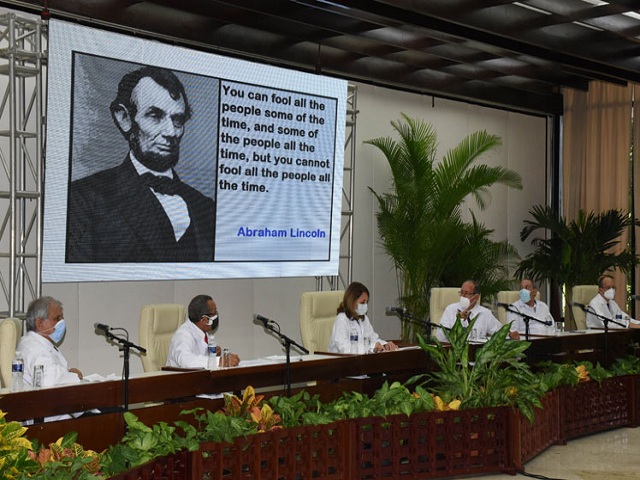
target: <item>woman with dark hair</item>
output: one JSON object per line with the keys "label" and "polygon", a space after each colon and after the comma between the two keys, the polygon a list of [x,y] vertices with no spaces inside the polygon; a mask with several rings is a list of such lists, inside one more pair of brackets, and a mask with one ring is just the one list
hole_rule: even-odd
{"label": "woman with dark hair", "polygon": [[369,292],[366,286],[358,282],[352,282],[345,291],[344,297],[337,310],[337,316],[334,322],[331,338],[329,344],[328,351],[335,353],[367,353],[397,350],[397,346],[392,342],[383,341],[374,330],[370,321],[366,314],[369,300]]}

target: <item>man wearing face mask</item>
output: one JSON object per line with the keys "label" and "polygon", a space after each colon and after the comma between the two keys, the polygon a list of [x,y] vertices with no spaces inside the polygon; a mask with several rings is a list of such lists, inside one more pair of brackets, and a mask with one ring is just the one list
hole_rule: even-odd
{"label": "man wearing face mask", "polygon": [[[536,300],[536,296],[538,292],[536,284],[530,279],[523,279],[520,284],[521,288],[520,293],[520,299],[511,305],[511,309],[542,321],[551,321],[552,325],[548,326],[534,320],[529,320],[529,333],[532,335],[553,335],[555,332],[555,322],[547,305],[543,302]],[[511,323],[511,331],[522,334],[526,333],[526,323],[524,317],[508,310],[507,315],[507,323]]]}
{"label": "man wearing face mask", "polygon": [[26,318],[27,334],[20,341],[16,351],[22,355],[24,362],[24,380],[25,384],[32,386],[34,365],[44,365],[43,387],[49,387],[67,384],[79,383],[82,378],[82,372],[75,368],[69,368],[66,360],[60,351],[56,347],[63,339],[66,329],[62,306],[60,302],[49,296],[44,296],[31,302],[27,309]]}
{"label": "man wearing face mask", "polygon": [[[192,299],[188,307],[188,318],[178,329],[172,338],[169,348],[166,365],[170,367],[187,368],[206,368],[208,361],[208,339],[218,327],[219,321],[219,316],[216,304],[209,295],[198,295]],[[230,353],[230,366],[237,366],[240,361],[239,356]],[[217,352],[219,356],[221,348],[217,345]]]}
{"label": "man wearing face mask", "polygon": [[[452,304],[446,307],[440,322],[440,325],[449,329],[454,325],[457,317],[459,316],[464,327],[468,326],[470,321],[475,319],[474,331],[470,333],[469,340],[484,341],[500,329],[502,325],[495,317],[490,310],[478,304],[480,296],[480,287],[476,281],[472,280],[467,280],[462,284],[460,292],[460,301]],[[438,329],[436,333],[437,339],[441,342],[448,342],[444,329]],[[509,336],[515,339],[519,338],[518,332],[510,332]]]}
{"label": "man wearing face mask", "polygon": [[[590,312],[594,312],[599,315],[625,325],[629,328],[640,328],[640,322],[631,318],[624,312],[620,308],[614,300],[615,294],[615,279],[610,275],[604,274],[598,280],[598,295],[592,299],[588,306],[586,317],[586,322],[587,328],[604,328],[604,323],[602,319]],[[608,328],[625,328],[613,323],[609,323]]]}

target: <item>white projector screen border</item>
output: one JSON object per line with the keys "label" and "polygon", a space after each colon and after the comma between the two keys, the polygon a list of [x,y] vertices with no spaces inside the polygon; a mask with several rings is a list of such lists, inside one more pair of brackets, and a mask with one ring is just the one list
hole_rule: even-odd
{"label": "white projector screen border", "polygon": [[[88,27],[51,20],[49,38],[47,128],[42,275],[43,282],[284,277],[334,275],[338,273],[347,85],[345,81],[206,53]],[[109,110],[123,75],[148,66],[170,70],[181,83],[193,114],[184,124],[175,172],[199,200],[211,223],[199,221],[186,195],[187,208],[163,207],[192,213],[173,222],[174,231],[184,234],[181,241],[191,241],[197,254],[178,257],[168,251],[142,247],[154,239],[142,238],[150,232],[158,236],[151,209],[136,213],[143,197],[128,197],[133,184],[123,183],[122,168],[128,161],[131,142],[124,138],[121,116]],[[138,134],[129,136],[142,143],[146,131],[137,123]],[[147,196],[176,198],[172,195],[158,195],[144,186]],[[86,213],[99,204],[101,209]]]}

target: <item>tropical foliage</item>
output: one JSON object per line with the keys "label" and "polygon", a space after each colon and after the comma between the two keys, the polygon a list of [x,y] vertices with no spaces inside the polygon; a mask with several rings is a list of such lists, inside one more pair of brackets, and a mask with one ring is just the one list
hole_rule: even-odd
{"label": "tropical foliage", "polygon": [[[625,211],[612,209],[601,213],[587,212],[580,210],[576,218],[570,221],[560,216],[551,207],[538,205],[529,210],[533,220],[526,220],[520,235],[521,240],[525,241],[535,232],[539,231],[540,235],[531,240],[535,250],[520,262],[516,275],[526,276],[541,281],[552,280],[559,288],[563,288],[567,306],[572,303],[572,286],[586,284],[595,284],[599,276],[609,270],[617,268],[626,273],[638,262],[638,258],[631,252],[619,246],[620,238],[624,231],[635,225],[639,225],[638,221],[633,219]],[[565,314],[565,323],[568,329],[576,329],[571,309],[567,308]]]}
{"label": "tropical foliage", "polygon": [[14,480],[38,479],[55,480],[100,480],[123,472],[156,458],[169,455],[180,450],[196,451],[202,442],[231,442],[236,438],[285,427],[326,424],[340,420],[375,416],[410,415],[422,412],[454,410],[489,406],[510,405],[521,410],[527,418],[532,419],[535,407],[541,407],[539,399],[548,390],[563,385],[574,386],[581,382],[593,380],[599,382],[615,373],[622,375],[640,373],[640,361],[635,355],[616,360],[612,372],[588,362],[572,365],[547,363],[538,366],[542,372],[534,375],[522,360],[529,342],[507,341],[508,325],[493,335],[485,345],[477,349],[472,360],[467,339],[474,322],[465,329],[458,320],[449,334],[451,349],[420,340],[421,346],[431,354],[440,371],[415,377],[405,384],[386,382],[371,396],[357,392],[345,392],[332,402],[322,403],[318,396],[302,391],[291,397],[275,396],[267,400],[256,394],[251,386],[247,387],[242,397],[225,395],[225,408],[215,412],[198,409],[181,412],[186,415],[193,415],[195,423],[180,421],[171,426],[164,421],[149,427],[128,411],[124,415],[128,431],[119,443],[100,453],[85,449],[75,441],[77,436],[73,431],[47,446],[26,439],[27,428],[16,422],[5,422],[5,414],[0,410],[0,478]]}
{"label": "tropical foliage", "polygon": [[540,399],[547,388],[522,360],[525,351],[530,346],[530,342],[508,340],[510,325],[505,325],[471,356],[468,337],[477,319],[472,320],[466,328],[458,318],[450,331],[446,332],[451,348],[444,348],[436,339],[436,344],[428,342],[423,338],[419,337],[420,346],[429,353],[431,359],[437,366],[434,372],[427,376],[430,389],[435,392],[446,402],[459,399],[461,408],[473,408],[503,405],[517,406],[527,418],[532,422],[535,407],[541,407]]}
{"label": "tropical foliage", "polygon": [[[365,142],[378,148],[385,156],[391,169],[392,187],[391,192],[380,194],[371,189],[378,203],[378,229],[383,247],[394,262],[398,281],[399,299],[417,318],[428,318],[430,289],[437,286],[459,286],[465,280],[472,277],[482,284],[485,299],[508,285],[508,263],[515,255],[515,250],[505,242],[491,241],[492,230],[486,228],[473,217],[471,223],[463,220],[463,204],[470,196],[482,210],[490,203],[489,186],[499,184],[522,189],[521,177],[514,171],[501,167],[490,167],[476,162],[482,155],[500,146],[501,139],[484,131],[474,132],[445,154],[441,161],[436,161],[437,137],[433,126],[423,121],[412,119],[403,114],[404,121],[392,121],[391,125],[399,136],[399,141],[389,137],[376,138]],[[405,322],[402,334],[404,340],[414,339],[413,324]]]}

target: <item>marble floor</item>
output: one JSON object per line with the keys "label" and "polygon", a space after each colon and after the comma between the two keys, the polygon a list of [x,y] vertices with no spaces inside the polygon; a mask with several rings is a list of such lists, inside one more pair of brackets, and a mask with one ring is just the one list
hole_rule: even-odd
{"label": "marble floor", "polygon": [[635,480],[640,479],[640,428],[622,428],[573,440],[562,446],[552,446],[533,459],[524,466],[525,474],[509,475],[486,475],[473,477],[474,479],[491,480],[499,480],[533,478],[543,478],[562,480]]}

